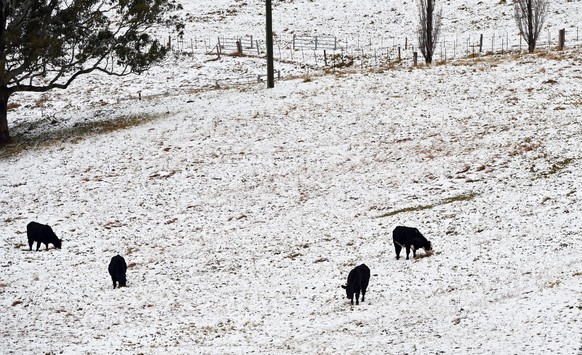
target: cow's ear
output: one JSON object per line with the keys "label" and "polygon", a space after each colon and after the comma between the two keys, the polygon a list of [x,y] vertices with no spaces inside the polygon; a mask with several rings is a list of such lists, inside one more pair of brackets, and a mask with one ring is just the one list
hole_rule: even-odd
{"label": "cow's ear", "polygon": [[342,288],[345,289],[346,289],[346,286],[345,285],[341,285]]}

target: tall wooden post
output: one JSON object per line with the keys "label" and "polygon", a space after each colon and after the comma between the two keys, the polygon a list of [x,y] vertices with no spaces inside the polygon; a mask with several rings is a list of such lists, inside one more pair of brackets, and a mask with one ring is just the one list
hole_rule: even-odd
{"label": "tall wooden post", "polygon": [[565,29],[561,29],[560,31],[559,29],[559,37],[558,46],[558,50],[563,50],[565,45]]}
{"label": "tall wooden post", "polygon": [[433,20],[434,4],[434,0],[427,0],[426,19],[426,38],[427,36],[426,45],[426,60],[427,64],[432,64],[434,43],[433,42]]}
{"label": "tall wooden post", "polygon": [[267,88],[274,88],[274,80],[273,49],[272,23],[271,0],[266,0],[266,33],[267,67]]}

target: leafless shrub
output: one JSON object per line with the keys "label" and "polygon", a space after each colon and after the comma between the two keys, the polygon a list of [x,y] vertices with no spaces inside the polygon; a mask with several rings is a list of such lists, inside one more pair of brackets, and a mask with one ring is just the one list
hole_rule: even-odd
{"label": "leafless shrub", "polygon": [[435,0],[417,0],[417,4],[419,12],[419,25],[417,35],[418,33],[419,47],[421,52],[427,64],[432,63],[433,55],[438,39],[440,32],[442,17],[442,9],[435,12]]}
{"label": "leafless shrub", "polygon": [[528,45],[528,49],[529,53],[533,53],[543,25],[547,16],[549,8],[549,4],[547,0],[514,0],[514,6],[515,12],[514,16],[520,33]]}

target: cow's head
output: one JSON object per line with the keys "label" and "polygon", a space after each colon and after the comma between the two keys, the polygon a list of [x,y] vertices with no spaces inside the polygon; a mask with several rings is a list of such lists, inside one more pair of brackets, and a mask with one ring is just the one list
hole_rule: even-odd
{"label": "cow's head", "polygon": [[425,251],[432,251],[432,243],[429,241],[427,241],[427,243],[425,247],[424,246]]}
{"label": "cow's head", "polygon": [[427,241],[427,244],[425,248],[424,249],[427,257],[433,255],[432,243],[429,241]]}
{"label": "cow's head", "polygon": [[55,238],[55,242],[53,243],[56,249],[61,249],[62,244],[62,240],[57,238]]}
{"label": "cow's head", "polygon": [[119,281],[119,287],[126,287],[126,275],[124,274],[122,275],[120,275],[119,278],[118,283]]}
{"label": "cow's head", "polygon": [[342,285],[341,287],[345,289],[346,291],[346,295],[348,299],[352,299],[354,294],[354,292],[353,287],[351,287],[348,285]]}

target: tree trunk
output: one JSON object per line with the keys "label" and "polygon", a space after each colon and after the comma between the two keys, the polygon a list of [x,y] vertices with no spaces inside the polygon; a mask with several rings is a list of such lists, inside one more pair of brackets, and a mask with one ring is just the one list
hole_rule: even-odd
{"label": "tree trunk", "polygon": [[427,41],[426,56],[425,60],[427,64],[432,64],[433,36],[433,13],[434,7],[433,0],[427,0],[427,23],[426,32]]}
{"label": "tree trunk", "polygon": [[9,143],[10,139],[7,116],[7,107],[9,96],[10,96],[6,89],[0,89],[0,145],[4,144]]}
{"label": "tree trunk", "polygon": [[535,49],[536,40],[535,35],[535,31],[533,23],[533,15],[534,17],[533,11],[532,0],[528,0],[527,2],[527,6],[528,28],[528,49],[529,53],[533,53]]}

